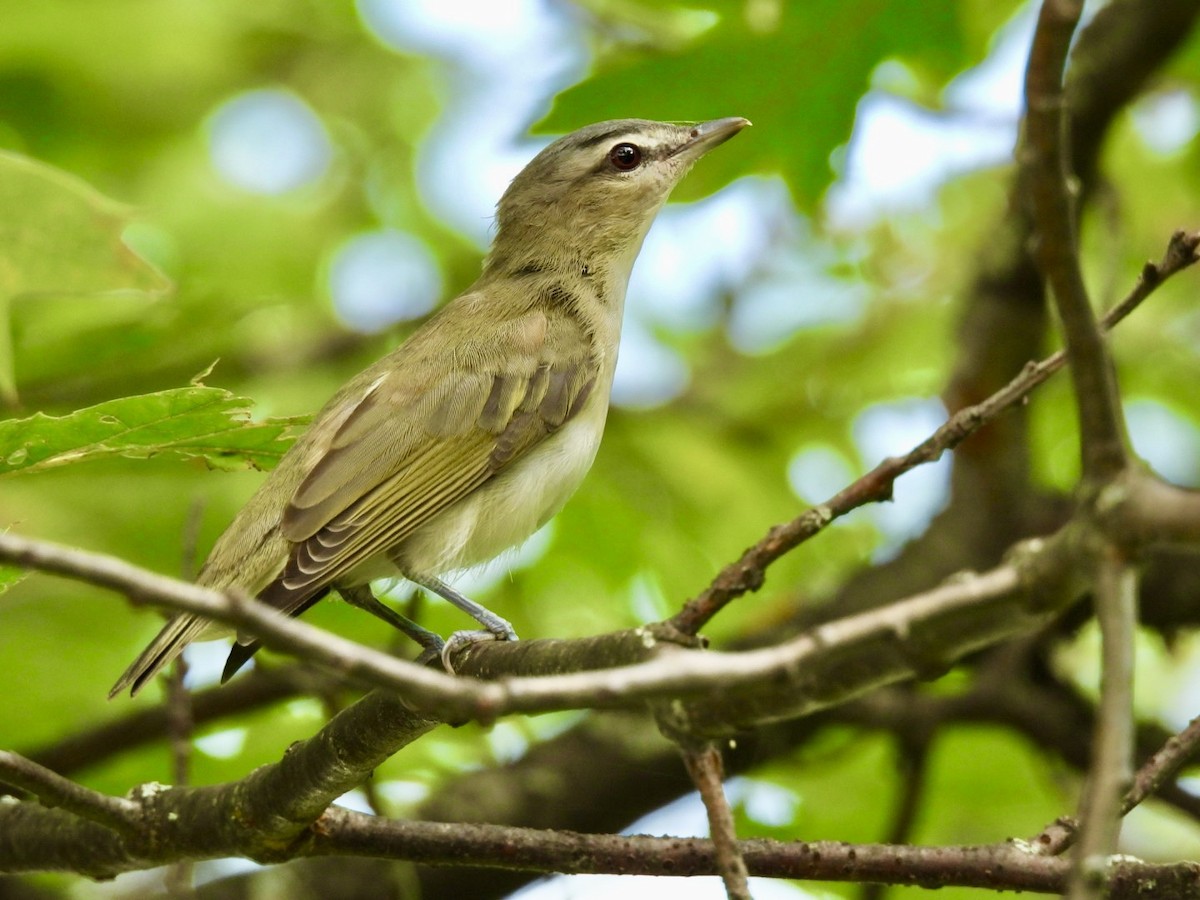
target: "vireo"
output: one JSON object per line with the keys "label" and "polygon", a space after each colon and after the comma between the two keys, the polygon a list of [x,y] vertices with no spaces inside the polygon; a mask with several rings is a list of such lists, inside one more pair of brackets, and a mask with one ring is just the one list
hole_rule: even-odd
{"label": "vireo", "polygon": [[[670,192],[697,159],[750,123],[734,116],[692,126],[628,119],[587,126],[548,145],[517,175],[499,202],[496,235],[479,280],[415,331],[400,347],[352,379],[336,393],[219,538],[196,580],[204,586],[240,588],[289,615],[301,614],[331,591],[407,633],[433,653],[446,649],[443,640],[378,602],[367,585],[374,579],[400,575],[471,614],[486,630],[455,633],[450,642],[517,638],[510,624],[445,584],[438,576],[488,561],[528,537],[559,511],[591,466],[602,435],[616,360],[627,282],[646,233]],[[115,683],[110,698],[127,687],[136,693],[192,640],[220,636],[223,628],[191,614],[177,614]],[[225,668],[225,681],[259,648],[253,636],[239,634]]]}

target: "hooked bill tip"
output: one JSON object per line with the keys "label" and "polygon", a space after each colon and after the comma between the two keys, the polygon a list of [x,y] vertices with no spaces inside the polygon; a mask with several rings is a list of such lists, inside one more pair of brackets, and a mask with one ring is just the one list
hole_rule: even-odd
{"label": "hooked bill tip", "polygon": [[677,153],[682,151],[702,153],[724,142],[752,123],[744,117],[727,117],[699,123],[690,130],[688,140],[675,151]]}
{"label": "hooked bill tip", "polygon": [[732,134],[753,124],[745,117],[727,117],[708,121],[697,124],[692,130],[691,137],[700,138],[710,134],[723,133],[727,132]]}

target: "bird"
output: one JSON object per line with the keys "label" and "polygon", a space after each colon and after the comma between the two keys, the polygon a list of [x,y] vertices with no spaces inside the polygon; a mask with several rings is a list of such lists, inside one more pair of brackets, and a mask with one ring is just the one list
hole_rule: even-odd
{"label": "bird", "polygon": [[[694,125],[626,118],[589,125],[547,144],[514,178],[497,204],[494,237],[479,277],[465,292],[439,309],[393,351],[354,377],[333,395],[214,544],[195,581],[204,587],[241,590],[287,615],[298,616],[332,592],[402,631],[448,663],[449,647],[480,640],[516,640],[511,624],[452,588],[441,576],[487,562],[530,536],[560,510],[588,472],[602,438],[616,362],[627,283],[644,238],[667,197],[700,157],[750,124],[744,117],[726,117]],[[455,632],[447,642],[378,601],[369,583],[396,575],[440,596],[476,620],[481,630]],[[173,616],[114,684],[109,699],[128,688],[134,696],[191,642],[224,636],[230,630],[192,613]],[[261,644],[252,634],[239,633],[228,657],[222,684],[248,661]]]}

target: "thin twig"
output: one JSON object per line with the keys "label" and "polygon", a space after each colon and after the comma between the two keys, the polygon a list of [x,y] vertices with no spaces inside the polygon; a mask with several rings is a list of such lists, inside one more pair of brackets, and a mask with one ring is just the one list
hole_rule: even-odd
{"label": "thin twig", "polygon": [[[184,655],[180,655],[175,662],[169,678],[167,694],[167,720],[172,756],[173,781],[177,785],[187,785],[189,778],[189,768],[191,753],[191,743],[194,727],[191,693],[186,684],[188,665]],[[181,581],[193,582],[196,575],[197,548],[205,504],[202,500],[194,500],[189,509],[183,532],[180,572]]]}
{"label": "thin twig", "polygon": [[85,819],[126,834],[137,833],[139,805],[127,799],[109,796],[82,786],[13,752],[0,750],[0,779],[31,793],[46,807],[59,807]]}
{"label": "thin twig", "polygon": [[[745,593],[758,590],[765,581],[765,571],[772,563],[812,537],[839,518],[865,504],[891,498],[893,481],[916,466],[935,461],[1002,413],[1024,402],[1028,395],[1065,365],[1068,354],[1063,349],[1036,363],[1032,362],[1007,384],[980,403],[959,409],[929,437],[902,456],[889,458],[822,504],[811,508],[786,524],[775,526],[735,562],[725,567],[702,593],[690,600],[670,622],[684,634],[695,634],[727,604]],[[1160,263],[1147,262],[1132,290],[1102,318],[1101,325],[1107,332],[1124,319],[1170,277],[1199,261],[1200,232],[1175,231]]]}
{"label": "thin twig", "polygon": [[748,874],[745,861],[739,849],[733,815],[723,788],[723,766],[720,752],[714,743],[710,741],[697,745],[681,744],[681,753],[690,776],[699,792],[706,811],[717,864],[729,900],[752,900],[748,884]]}
{"label": "thin twig", "polygon": [[1091,765],[1081,807],[1079,848],[1071,878],[1069,900],[1099,900],[1106,892],[1109,857],[1116,852],[1122,813],[1122,796],[1130,787],[1132,767],[1131,759],[1134,736],[1133,719],[1134,634],[1137,626],[1137,570],[1118,548],[1109,546],[1100,558],[1095,587],[1095,604],[1102,640],[1101,684]]}
{"label": "thin twig", "polygon": [[[1134,776],[1132,785],[1125,795],[1121,805],[1121,815],[1127,814],[1148,798],[1162,791],[1182,768],[1195,758],[1200,749],[1200,716],[1191,721],[1184,730],[1168,739],[1163,747],[1150,756]],[[1079,832],[1079,821],[1076,817],[1063,816],[1048,825],[1029,842],[1040,853],[1046,855],[1060,855],[1076,843]]]}
{"label": "thin twig", "polygon": [[1075,205],[1069,182],[1063,79],[1070,44],[1082,11],[1083,0],[1043,0],[1034,37],[1025,78],[1025,142],[1021,154],[1033,207],[1036,257],[1053,294],[1070,356],[1075,398],[1080,418],[1082,462],[1085,476],[1101,483],[1121,471],[1128,463],[1124,423],[1112,371],[1112,365],[1087,294],[1080,267]]}
{"label": "thin twig", "polygon": [[[174,661],[168,681],[166,708],[173,783],[178,786],[186,785],[190,782],[191,743],[194,727],[192,712],[191,693],[185,683],[188,665],[182,654]],[[168,894],[174,900],[186,900],[194,896],[193,882],[194,862],[190,860],[181,860],[169,866],[164,879]],[[188,577],[189,564],[184,563],[184,578]]]}
{"label": "thin twig", "polygon": [[1172,234],[1162,258],[1158,263],[1146,262],[1134,287],[1126,297],[1107,312],[1101,319],[1100,325],[1106,332],[1133,311],[1168,278],[1199,261],[1200,231],[1189,232],[1178,230]]}
{"label": "thin twig", "polygon": [[191,754],[191,742],[194,725],[192,714],[190,692],[185,685],[188,667],[184,657],[180,656],[176,660],[171,672],[167,695],[166,711],[167,727],[171,750],[173,783],[177,785],[186,785],[189,781],[189,774]]}
{"label": "thin twig", "polygon": [[1125,796],[1122,806],[1122,813],[1126,814],[1150,796],[1156,793],[1200,752],[1200,716],[1193,719],[1183,731],[1171,737],[1164,746],[1147,760],[1135,775],[1132,786]]}

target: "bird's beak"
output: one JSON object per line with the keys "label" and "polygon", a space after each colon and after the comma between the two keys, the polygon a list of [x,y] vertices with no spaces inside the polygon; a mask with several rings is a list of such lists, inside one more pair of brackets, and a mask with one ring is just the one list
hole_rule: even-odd
{"label": "bird's beak", "polygon": [[687,140],[676,149],[671,155],[683,154],[694,159],[731,138],[744,128],[751,125],[750,121],[742,117],[728,117],[700,123],[692,129]]}

